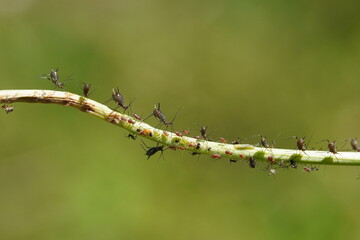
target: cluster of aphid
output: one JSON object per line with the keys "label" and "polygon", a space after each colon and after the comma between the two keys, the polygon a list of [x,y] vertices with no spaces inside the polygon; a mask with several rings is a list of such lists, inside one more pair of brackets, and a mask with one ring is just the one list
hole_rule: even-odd
{"label": "cluster of aphid", "polygon": [[[267,158],[267,165],[265,169],[270,175],[274,175],[276,172],[276,168],[298,168],[296,159],[290,159],[287,164],[284,160],[278,161],[270,154]],[[139,121],[144,121],[153,116],[160,122],[157,128],[162,125],[173,128],[173,123],[176,117],[177,113],[175,115],[173,119],[169,122],[160,108],[160,102],[155,107],[150,115],[143,119],[136,113],[132,114],[133,117]],[[184,147],[171,145],[167,147],[164,145],[158,145],[154,147],[149,147],[142,141],[142,146],[145,151],[145,155],[149,158],[158,152],[162,152],[160,156],[163,156],[163,152],[168,149],[177,150],[175,149],[184,150],[186,149]],[[119,88],[114,88],[112,91],[111,97],[106,103],[112,100],[117,105],[114,111],[118,108],[124,109],[124,112],[131,110],[131,105],[134,100],[132,100],[129,104],[125,104],[123,95],[120,93]],[[195,143],[190,143],[188,146],[195,150],[190,154],[195,155],[201,154],[197,151],[202,147],[203,141],[212,141],[207,134],[207,126],[201,126],[199,132],[201,136],[193,136],[198,141]],[[61,82],[59,77],[58,70],[51,69],[50,74],[42,74],[40,78],[47,79],[53,83],[55,87],[65,91],[65,83],[68,81]],[[307,155],[306,150],[307,152],[308,145],[305,141],[305,137],[301,138],[294,136],[289,138],[296,139],[296,146],[299,151]],[[269,144],[265,136],[257,135],[255,136],[260,137],[260,142],[257,144],[260,145],[271,153],[272,151],[273,144]],[[240,158],[248,162],[249,168],[255,168],[257,164],[256,161],[256,156],[245,156],[240,154]],[[334,141],[327,140],[323,140],[319,142],[327,141],[327,145],[329,152],[335,156],[338,152]],[[83,83],[82,89],[84,97],[89,97],[91,88],[91,84]],[[356,139],[350,139],[350,144],[353,150],[360,153],[360,147]],[[175,131],[176,136],[180,138],[184,136],[189,136],[190,132],[187,130],[182,130],[181,132]],[[3,104],[2,109],[7,113],[14,111],[14,107],[8,104]],[[152,136],[152,132],[146,129],[142,130],[138,129],[137,133],[144,136]],[[229,156],[230,164],[239,161],[230,157],[234,154],[230,151],[226,149],[225,154]],[[303,168],[306,172],[318,171],[318,168],[313,166],[307,166]],[[128,119],[122,116],[120,120],[125,121],[131,124],[135,124],[134,120],[130,118]],[[128,133],[128,138],[131,139],[136,140],[138,134]],[[214,153],[210,156],[215,159],[220,159],[222,155]],[[240,138],[230,143],[235,145],[240,143]],[[220,143],[227,143],[226,139],[220,137]],[[168,136],[168,131],[163,131],[164,135]],[[210,152],[212,148],[205,148]]]}

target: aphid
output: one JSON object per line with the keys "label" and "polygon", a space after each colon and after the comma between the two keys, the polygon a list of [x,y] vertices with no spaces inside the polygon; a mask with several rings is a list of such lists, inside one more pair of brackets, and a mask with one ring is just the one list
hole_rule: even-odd
{"label": "aphid", "polygon": [[255,168],[256,167],[256,163],[254,158],[251,156],[249,156],[249,167],[251,168]]}
{"label": "aphid", "polygon": [[304,170],[307,172],[316,171],[320,170],[316,167],[304,167]]}
{"label": "aphid", "polygon": [[168,132],[164,131],[163,130],[163,134],[166,136],[169,136]]}
{"label": "aphid", "polygon": [[240,138],[238,137],[237,139],[231,142],[231,144],[237,145],[235,144],[240,144],[241,140],[248,139],[246,138]]}
{"label": "aphid", "polygon": [[130,138],[134,140],[136,140],[136,136],[130,133],[129,133],[127,137],[130,139]]}
{"label": "aphid", "polygon": [[329,152],[333,153],[334,155],[338,153],[336,148],[335,141],[336,141],[335,139],[332,143],[330,140],[322,140],[317,143],[319,143],[325,141],[329,142],[328,143],[328,146]]}
{"label": "aphid", "polygon": [[202,138],[199,136],[194,136],[194,138],[198,140]]}
{"label": "aphid", "polygon": [[207,133],[206,135],[207,127],[208,126],[202,126],[200,130],[201,135],[203,139],[207,139]]}
{"label": "aphid", "polygon": [[221,157],[221,155],[219,154],[212,154],[211,157],[215,159],[220,159]]}
{"label": "aphid", "polygon": [[183,131],[182,129],[182,133],[186,135],[190,135],[190,131],[184,129]]}
{"label": "aphid", "polygon": [[175,130],[175,134],[179,137],[183,137],[183,136],[180,132],[176,131]]}
{"label": "aphid", "polygon": [[3,104],[5,105],[2,105],[2,109],[8,114],[8,113],[13,112],[14,108],[13,106],[7,104]]}
{"label": "aphid", "polygon": [[[148,156],[147,160],[148,159],[153,155],[157,153],[159,151],[161,151],[161,155],[159,156],[163,156],[164,146],[149,147],[144,143],[146,142],[142,141],[145,146],[141,145],[146,152],[146,153],[144,154]],[[146,147],[147,149],[144,148]]]}
{"label": "aphid", "polygon": [[240,154],[239,157],[243,159],[246,159],[244,155]]}
{"label": "aphid", "polygon": [[359,146],[356,138],[352,138],[351,140],[350,138],[350,143],[352,147],[353,150],[357,152],[360,152],[360,147]]}
{"label": "aphid", "polygon": [[[307,149],[308,144],[305,143],[305,136],[302,138],[300,138],[296,136],[293,136],[289,138],[296,138],[297,140],[296,144],[298,149],[299,150],[305,153],[306,154],[305,152]],[[312,138],[310,138],[309,143],[311,139]]]}
{"label": "aphid", "polygon": [[91,84],[85,83],[83,83],[83,93],[85,97],[89,97],[90,93]]}
{"label": "aphid", "polygon": [[176,146],[172,145],[171,145],[167,148],[173,149],[171,150],[176,150],[177,149]]}
{"label": "aphid", "polygon": [[305,137],[301,138],[299,138],[295,137],[297,138],[297,142],[296,142],[298,149],[304,152],[306,150],[306,146],[305,142],[304,138],[305,140]]}
{"label": "aphid", "polygon": [[233,153],[231,151],[227,150],[224,152],[229,155],[232,155]]}
{"label": "aphid", "polygon": [[133,115],[137,120],[141,121],[142,119],[140,116],[135,113]]}
{"label": "aphid", "polygon": [[123,108],[125,111],[129,108],[132,102],[127,105],[125,104],[124,99],[122,95],[119,90],[119,88],[113,89],[112,90],[112,98],[113,100],[118,106],[119,107]]}
{"label": "aphid", "polygon": [[128,123],[133,124],[135,124],[135,121],[129,118],[128,121]]}
{"label": "aphid", "polygon": [[183,150],[185,150],[185,148],[181,146],[178,146],[178,149]]}
{"label": "aphid", "polygon": [[177,113],[175,115],[172,121],[170,122],[168,122],[165,116],[161,110],[160,109],[160,103],[158,103],[158,105],[154,107],[153,113],[151,113],[148,117],[144,119],[144,121],[150,117],[153,116],[158,120],[159,120],[161,124],[164,124],[167,128],[169,125],[173,126],[173,121],[175,120]]}
{"label": "aphid", "polygon": [[337,154],[338,153],[336,148],[335,141],[335,140],[332,142],[328,140],[327,139],[328,143],[328,147],[330,152],[334,154]]}
{"label": "aphid", "polygon": [[274,164],[276,164],[276,162],[273,156],[268,156],[267,159],[269,162],[269,163]]}
{"label": "aphid", "polygon": [[58,67],[56,70],[52,69],[50,70],[50,74],[42,74],[40,75],[44,77],[39,77],[43,79],[48,79],[50,81],[54,84],[56,88],[60,88],[60,89],[64,90],[64,86],[67,81],[63,82],[60,82],[60,79],[58,73]]}
{"label": "aphid", "polygon": [[227,140],[221,137],[219,138],[222,143],[227,143]]}
{"label": "aphid", "polygon": [[269,149],[273,146],[270,146],[270,145],[267,141],[266,137],[261,135],[254,135],[260,137],[260,143],[256,145],[262,144],[260,145],[266,149],[271,151],[271,149]]}
{"label": "aphid", "polygon": [[297,165],[296,160],[295,162],[292,158],[290,161],[290,166],[293,168],[297,168]]}
{"label": "aphid", "polygon": [[127,121],[128,119],[126,117],[122,116],[120,117],[121,121]]}
{"label": "aphid", "polygon": [[260,142],[263,147],[268,149],[269,147],[270,149],[270,146],[267,142],[266,137],[264,137],[260,135],[261,139],[260,138]]}

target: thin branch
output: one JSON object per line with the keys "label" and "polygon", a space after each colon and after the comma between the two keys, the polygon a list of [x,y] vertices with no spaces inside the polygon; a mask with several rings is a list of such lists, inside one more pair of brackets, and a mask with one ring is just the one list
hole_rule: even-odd
{"label": "thin branch", "polygon": [[308,150],[304,151],[284,149],[255,147],[249,144],[228,144],[217,142],[196,139],[186,136],[179,137],[174,133],[155,128],[133,117],[117,112],[102,104],[90,99],[69,92],[46,90],[0,90],[0,103],[6,103],[6,104],[18,102],[35,103],[48,103],[57,104],[74,107],[82,111],[95,116],[113,124],[121,127],[132,133],[175,149],[183,149],[192,153],[207,154],[214,158],[239,159],[247,159],[251,156],[257,160],[267,162],[270,156],[279,163],[283,164],[290,161],[298,163],[309,164],[342,165],[360,165],[360,153],[356,152],[341,152],[334,154],[324,151],[316,151]]}

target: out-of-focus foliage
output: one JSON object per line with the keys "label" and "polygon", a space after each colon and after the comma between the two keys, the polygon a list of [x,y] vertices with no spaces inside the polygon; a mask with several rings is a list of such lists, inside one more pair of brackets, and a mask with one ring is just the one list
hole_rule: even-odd
{"label": "out-of-focus foliage", "polygon": [[[52,83],[37,76],[58,67],[63,81],[70,75],[67,90],[80,93],[81,81],[93,83],[92,99],[104,102],[110,97],[111,89],[118,86],[127,101],[134,98],[133,111],[145,117],[151,112],[155,103],[160,102],[169,120],[180,109],[175,125],[176,130],[188,129],[198,136],[199,125],[208,125],[208,135],[215,139],[221,136],[229,140],[261,134],[276,142],[276,146],[294,148],[294,140],[283,140],[292,135],[312,137],[311,148],[325,148],[325,144],[314,144],[321,139],[336,139],[341,147],[343,140],[360,135],[360,95],[360,28],[359,1],[163,1],[104,1],[0,0],[0,89],[53,89]],[[356,180],[360,169],[355,167],[321,167],[319,172],[310,174],[301,170],[284,170],[270,178],[262,168],[250,169],[245,162],[230,165],[227,159],[215,160],[205,156],[195,157],[183,151],[166,151],[163,159],[156,156],[147,161],[139,141],[128,140],[125,131],[75,110],[58,105],[15,104],[15,111],[8,115],[0,113],[1,134],[0,181],[0,239],[209,239],[359,239],[359,215],[360,181]],[[249,142],[256,144],[258,138],[250,138]],[[148,122],[156,125],[156,120],[152,119]]]}

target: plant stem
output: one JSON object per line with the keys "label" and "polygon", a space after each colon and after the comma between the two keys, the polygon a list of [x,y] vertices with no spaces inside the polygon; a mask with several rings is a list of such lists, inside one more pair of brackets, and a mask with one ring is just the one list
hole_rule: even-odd
{"label": "plant stem", "polygon": [[51,103],[74,107],[82,111],[95,116],[113,124],[121,127],[132,133],[164,145],[179,149],[183,149],[193,153],[205,154],[210,155],[215,158],[248,159],[251,155],[257,160],[267,162],[269,157],[273,157],[277,162],[283,164],[291,160],[298,163],[307,164],[344,165],[360,165],[360,152],[341,152],[334,154],[324,151],[316,151],[308,150],[304,151],[285,149],[255,147],[249,144],[228,144],[217,142],[201,140],[186,136],[179,137],[174,133],[155,128],[128,115],[117,112],[102,104],[90,99],[69,92],[46,90],[0,90],[0,103],[6,103],[6,104],[18,102],[37,103]]}

